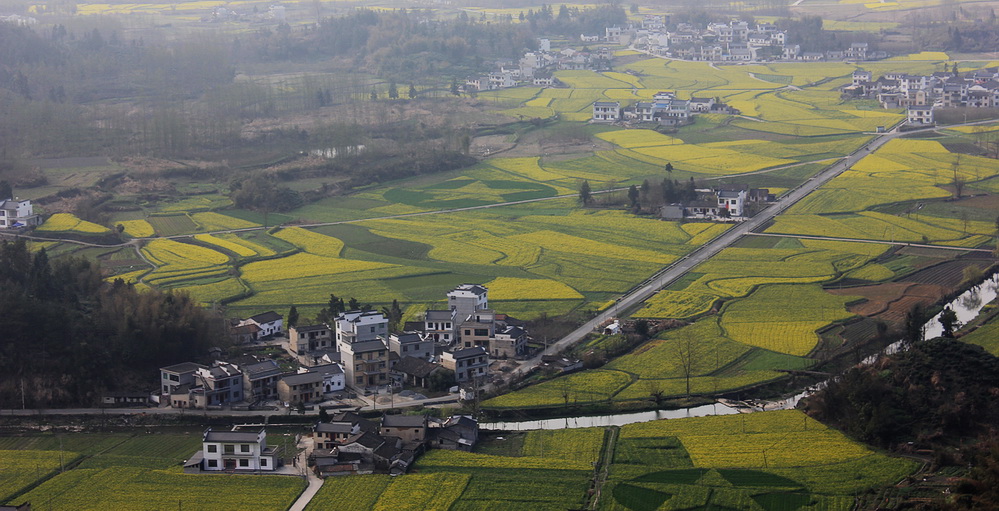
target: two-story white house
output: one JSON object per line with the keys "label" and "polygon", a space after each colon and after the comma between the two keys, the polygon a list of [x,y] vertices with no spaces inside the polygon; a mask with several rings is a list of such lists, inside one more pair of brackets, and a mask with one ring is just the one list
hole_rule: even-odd
{"label": "two-story white house", "polygon": [[0,229],[9,229],[23,227],[29,227],[41,224],[39,215],[35,215],[30,200],[12,199],[4,199],[0,198]]}
{"label": "two-story white house", "polygon": [[268,446],[266,442],[266,433],[264,429],[254,432],[228,431],[214,431],[210,428],[203,433],[203,449],[197,452],[184,464],[185,472],[214,471],[274,471],[281,463],[278,447]]}
{"label": "two-story white house", "polygon": [[598,101],[593,104],[592,119],[593,122],[615,122],[621,120],[621,107],[620,102]]}

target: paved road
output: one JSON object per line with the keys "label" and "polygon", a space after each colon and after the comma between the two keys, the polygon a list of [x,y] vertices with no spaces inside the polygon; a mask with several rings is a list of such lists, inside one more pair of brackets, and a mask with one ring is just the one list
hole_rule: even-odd
{"label": "paved road", "polygon": [[858,161],[890,140],[905,133],[894,131],[876,137],[862,147],[786,194],[781,199],[750,219],[736,225],[721,235],[657,273],[617,300],[615,304],[555,343],[549,346],[547,350],[528,360],[523,362],[510,373],[514,374],[523,374],[540,364],[542,355],[554,354],[580,341],[602,323],[643,302],[700,264],[706,261],[734,243],[743,236],[762,226],[825,183],[842,173]]}

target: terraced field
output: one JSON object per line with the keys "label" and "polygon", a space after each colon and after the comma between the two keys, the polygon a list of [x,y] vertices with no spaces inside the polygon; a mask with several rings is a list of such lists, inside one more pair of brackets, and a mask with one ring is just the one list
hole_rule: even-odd
{"label": "terraced field", "polygon": [[599,508],[607,510],[717,508],[776,510],[789,509],[812,509],[847,510],[853,508],[853,493],[869,488],[893,483],[915,470],[917,463],[878,454],[796,411],[780,411],[687,419],[658,421],[628,425],[621,428],[608,483],[604,487]]}

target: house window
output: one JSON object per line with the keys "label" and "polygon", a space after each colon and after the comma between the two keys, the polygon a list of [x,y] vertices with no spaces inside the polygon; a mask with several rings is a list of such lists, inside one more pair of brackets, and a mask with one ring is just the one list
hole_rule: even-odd
{"label": "house window", "polygon": [[207,460],[207,466],[210,468],[217,468],[218,466],[218,461],[216,460]]}
{"label": "house window", "polygon": [[239,462],[239,466],[242,467],[249,467],[249,459],[240,459]]}
{"label": "house window", "polygon": [[234,454],[235,450],[234,445],[228,444],[223,446],[224,448],[224,453],[227,454]]}
{"label": "house window", "polygon": [[218,451],[218,446],[214,444],[211,444],[207,445],[207,452],[212,453],[217,453]]}
{"label": "house window", "polygon": [[240,451],[244,453],[246,453],[250,452],[250,446],[247,444],[242,444],[240,447]]}
{"label": "house window", "polygon": [[268,459],[266,458],[261,458],[260,461],[260,466],[263,467],[267,467],[268,465]]}
{"label": "house window", "polygon": [[464,331],[464,335],[471,335],[471,330],[469,329],[465,329]]}
{"label": "house window", "polygon": [[359,376],[357,377],[356,378],[356,384],[363,384],[363,376]]}
{"label": "house window", "polygon": [[375,330],[375,326],[371,326],[370,328],[370,332],[373,333],[374,333],[376,329]]}

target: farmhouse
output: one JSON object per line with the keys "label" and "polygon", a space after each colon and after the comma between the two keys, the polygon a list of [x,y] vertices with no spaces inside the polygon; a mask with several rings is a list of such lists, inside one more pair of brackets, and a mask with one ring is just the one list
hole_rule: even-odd
{"label": "farmhouse", "polygon": [[620,102],[616,102],[598,101],[593,104],[592,122],[615,122],[621,119],[621,107]]}
{"label": "farmhouse", "polygon": [[373,340],[344,344],[341,350],[341,356],[346,377],[347,384],[359,389],[363,389],[385,385],[389,383],[388,373],[389,369],[389,350],[382,339],[378,338]]}
{"label": "farmhouse", "polygon": [[40,216],[33,213],[33,207],[30,200],[13,199],[9,198],[5,199],[0,198],[0,229],[14,229],[22,227],[31,227],[41,224]]}
{"label": "farmhouse", "polygon": [[203,433],[202,450],[198,451],[184,463],[184,472],[191,473],[222,471],[238,472],[243,471],[274,471],[281,463],[279,448],[267,445],[265,429],[254,432],[226,431],[214,431],[210,428]]}
{"label": "farmhouse", "polygon": [[251,317],[240,322],[238,326],[254,325],[259,328],[258,338],[262,338],[282,333],[282,316],[274,311],[269,311]]}

